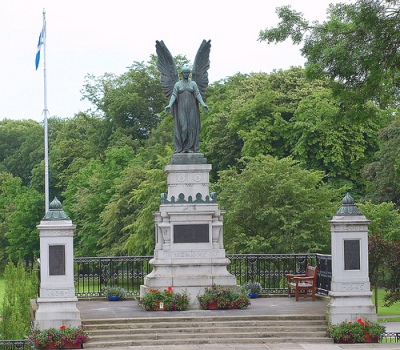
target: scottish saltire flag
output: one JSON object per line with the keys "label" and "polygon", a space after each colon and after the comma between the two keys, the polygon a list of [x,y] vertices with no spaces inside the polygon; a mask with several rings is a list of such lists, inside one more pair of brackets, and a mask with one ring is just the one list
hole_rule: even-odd
{"label": "scottish saltire flag", "polygon": [[45,37],[45,28],[44,24],[41,32],[41,34],[40,32],[37,48],[37,52],[35,60],[35,65],[37,71],[38,68],[40,59],[40,55],[41,47],[44,43]]}

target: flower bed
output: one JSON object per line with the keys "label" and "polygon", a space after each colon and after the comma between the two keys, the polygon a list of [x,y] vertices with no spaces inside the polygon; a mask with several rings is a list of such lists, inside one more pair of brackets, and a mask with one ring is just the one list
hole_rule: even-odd
{"label": "flower bed", "polygon": [[139,302],[144,309],[148,311],[181,311],[186,310],[189,304],[189,299],[186,293],[175,293],[172,288],[173,287],[169,287],[162,292],[156,289],[150,289]]}
{"label": "flower bed", "polygon": [[250,303],[250,299],[247,294],[247,290],[245,291],[241,290],[237,288],[227,288],[217,285],[213,285],[213,286],[206,288],[204,294],[197,296],[201,309],[232,309],[237,308],[239,309],[247,307]]}
{"label": "flower bed", "polygon": [[385,326],[382,325],[376,322],[363,321],[360,317],[356,322],[344,322],[330,326],[327,331],[329,336],[334,339],[335,343],[353,343],[374,342],[378,342],[379,338],[385,331]]}
{"label": "flower bed", "polygon": [[33,329],[29,338],[33,342],[37,345],[36,346],[42,349],[62,348],[66,348],[67,346],[77,348],[81,348],[83,343],[88,342],[88,335],[82,326],[75,328],[74,327],[60,326],[60,329],[53,328],[42,330],[37,328]]}

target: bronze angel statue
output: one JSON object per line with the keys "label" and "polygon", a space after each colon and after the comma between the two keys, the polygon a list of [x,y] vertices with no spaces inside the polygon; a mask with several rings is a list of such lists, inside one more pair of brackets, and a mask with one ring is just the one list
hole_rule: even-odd
{"label": "bronze angel statue", "polygon": [[204,102],[205,92],[208,85],[208,70],[210,66],[209,56],[211,46],[210,41],[203,40],[195,58],[192,73],[192,79],[189,78],[190,70],[189,66],[184,66],[181,72],[182,76],[182,80],[178,80],[178,71],[173,57],[163,41],[156,41],[156,50],[158,58],[157,67],[161,74],[160,80],[164,94],[169,99],[169,103],[165,108],[166,113],[171,111],[174,118],[174,143],[175,153],[199,153],[200,116],[199,102],[207,114],[209,108]]}

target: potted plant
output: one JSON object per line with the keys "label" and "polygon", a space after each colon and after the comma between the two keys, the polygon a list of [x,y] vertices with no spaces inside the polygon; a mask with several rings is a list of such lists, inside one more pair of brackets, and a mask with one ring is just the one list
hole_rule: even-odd
{"label": "potted plant", "polygon": [[106,286],[103,290],[103,294],[111,301],[117,301],[121,299],[125,298],[125,292],[123,288],[119,287],[110,286]]}
{"label": "potted plant", "polygon": [[201,309],[223,309],[242,308],[246,307],[250,304],[250,300],[246,292],[239,288],[227,288],[220,286],[214,284],[210,287],[205,288],[204,294],[197,296]]}
{"label": "potted plant", "polygon": [[42,330],[35,328],[33,329],[29,338],[39,349],[63,349],[61,348],[70,349],[78,349],[83,348],[82,344],[88,341],[88,335],[83,326],[77,327],[68,327],[63,325],[58,328],[60,329],[53,328]]}
{"label": "potted plant", "polygon": [[156,289],[150,289],[143,297],[139,302],[144,309],[148,311],[181,311],[186,310],[189,304],[189,300],[188,296],[186,292],[180,293],[175,293],[172,288],[173,287],[169,287],[162,292]]}
{"label": "potted plant", "polygon": [[363,321],[360,317],[356,322],[350,322],[344,321],[338,324],[330,325],[327,331],[329,336],[334,339],[334,342],[339,343],[353,343],[374,342],[378,342],[379,339],[385,331],[385,326],[376,322]]}
{"label": "potted plant", "polygon": [[262,287],[260,283],[258,282],[247,282],[244,286],[244,287],[248,294],[250,298],[257,298],[260,293],[261,293],[262,289]]}

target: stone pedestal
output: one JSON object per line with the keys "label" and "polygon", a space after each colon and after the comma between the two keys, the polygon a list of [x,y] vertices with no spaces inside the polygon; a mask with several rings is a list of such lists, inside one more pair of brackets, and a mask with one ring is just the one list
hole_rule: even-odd
{"label": "stone pedestal", "polygon": [[355,321],[359,318],[375,322],[377,318],[375,307],[372,302],[372,293],[370,289],[368,266],[368,225],[370,221],[365,218],[354,204],[353,199],[348,193],[343,200],[343,204],[337,213],[330,222],[331,228],[332,270],[332,278],[330,295],[330,302],[327,307],[328,318],[330,323],[335,324],[345,321]]}
{"label": "stone pedestal", "polygon": [[175,292],[187,291],[191,306],[198,305],[196,297],[204,292],[205,287],[209,287],[213,284],[228,286],[236,286],[236,278],[226,270],[230,262],[226,257],[223,242],[223,212],[218,209],[216,194],[209,194],[209,173],[211,168],[202,154],[194,153],[186,153],[184,154],[175,154],[171,159],[170,165],[166,166],[168,189],[168,194],[162,194],[162,198],[159,212],[154,213],[156,226],[156,231],[154,257],[150,262],[153,266],[153,270],[145,279],[139,294],[142,298],[149,288],[153,288],[161,290],[171,286]]}
{"label": "stone pedestal", "polygon": [[61,204],[56,198],[50,205],[49,211],[37,227],[40,232],[40,292],[37,300],[38,308],[36,312],[35,325],[42,330],[49,328],[58,328],[62,325],[76,327],[81,326],[81,320],[80,313],[76,305],[78,300],[75,295],[73,261],[73,237],[75,226],[61,208]]}

